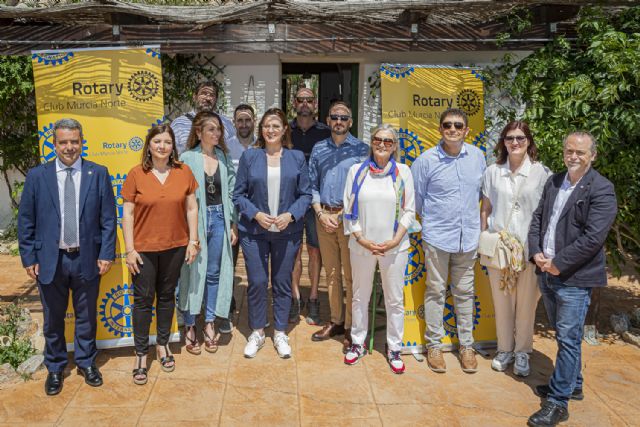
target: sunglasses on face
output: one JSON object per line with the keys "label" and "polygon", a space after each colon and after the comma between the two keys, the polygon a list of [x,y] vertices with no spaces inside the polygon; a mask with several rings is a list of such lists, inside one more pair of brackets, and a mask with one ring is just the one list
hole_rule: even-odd
{"label": "sunglasses on face", "polygon": [[446,121],[441,124],[441,125],[443,129],[450,129],[454,126],[456,130],[462,130],[465,126],[463,122],[456,122]]}
{"label": "sunglasses on face", "polygon": [[343,121],[345,122],[350,120],[351,118],[350,116],[346,115],[330,115],[330,119],[333,121],[339,121],[337,120]]}
{"label": "sunglasses on face", "polygon": [[382,138],[375,136],[372,139],[372,141],[373,145],[380,146],[378,145],[384,144],[385,148],[390,148],[395,142],[393,139],[389,138]]}
{"label": "sunglasses on face", "polygon": [[299,103],[307,102],[308,103],[313,103],[315,99],[314,97],[296,97],[296,101]]}
{"label": "sunglasses on face", "polygon": [[514,141],[518,143],[523,143],[527,140],[526,136],[519,135],[517,136],[506,136],[504,139],[505,143],[513,144],[515,142]]}

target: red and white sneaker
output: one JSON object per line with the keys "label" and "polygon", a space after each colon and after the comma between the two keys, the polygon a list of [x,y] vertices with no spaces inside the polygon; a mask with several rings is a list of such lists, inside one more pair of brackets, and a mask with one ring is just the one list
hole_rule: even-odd
{"label": "red and white sneaker", "polygon": [[387,355],[387,359],[390,367],[393,373],[398,374],[402,374],[405,370],[405,366],[400,356],[400,351],[388,351]]}
{"label": "red and white sneaker", "polygon": [[344,357],[344,363],[348,365],[355,365],[365,354],[365,349],[363,345],[356,344],[352,344],[347,352]]}

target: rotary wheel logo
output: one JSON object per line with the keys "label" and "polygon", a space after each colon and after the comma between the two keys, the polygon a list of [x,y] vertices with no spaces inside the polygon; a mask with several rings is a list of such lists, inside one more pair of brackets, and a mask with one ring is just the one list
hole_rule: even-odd
{"label": "rotary wheel logo", "polygon": [[[40,159],[41,163],[45,163],[50,161],[56,158],[55,147],[53,141],[53,123],[49,123],[49,125],[42,128],[42,130],[38,130],[39,143],[40,151]],[[86,140],[83,139],[82,144],[82,148],[81,157],[86,157],[88,148],[86,144]]]}
{"label": "rotary wheel logo", "polygon": [[[444,311],[444,325],[446,336],[453,337],[457,336],[457,326],[453,298],[450,289],[450,285],[446,292],[446,297]],[[481,308],[477,295],[474,295],[473,318],[473,331],[479,323]]]}
{"label": "rotary wheel logo", "polygon": [[125,174],[121,176],[119,173],[114,176],[112,174],[111,178],[112,186],[115,199],[116,206],[117,212],[117,222],[119,227],[122,227],[122,220],[123,212],[124,200],[121,195],[121,190],[127,175]]}
{"label": "rotary wheel logo", "polygon": [[468,89],[464,89],[460,91],[457,97],[457,103],[459,107],[463,110],[469,115],[475,115],[480,109],[482,102],[480,97],[474,90]]}
{"label": "rotary wheel logo", "polygon": [[410,234],[410,241],[411,247],[409,251],[409,257],[406,269],[405,268],[404,285],[407,286],[412,285],[424,276],[425,271],[424,254],[421,245],[422,239],[421,241],[420,233]]}
{"label": "rotary wheel logo", "polygon": [[419,157],[422,152],[422,144],[418,137],[419,136],[408,129],[400,128],[398,133],[400,145],[400,153],[401,161],[409,166]]}
{"label": "rotary wheel logo", "polygon": [[128,81],[128,90],[131,96],[135,99],[142,102],[146,102],[154,98],[158,94],[159,88],[159,83],[157,78],[153,73],[146,71],[138,71],[132,75]]}
{"label": "rotary wheel logo", "polygon": [[414,67],[397,65],[393,65],[385,64],[380,67],[380,71],[386,75],[392,78],[398,79],[407,77],[415,71]]}
{"label": "rotary wheel logo", "polygon": [[134,136],[128,141],[128,145],[131,150],[136,152],[141,150],[143,147],[144,142],[140,137],[136,136]]}
{"label": "rotary wheel logo", "polygon": [[[123,337],[131,337],[133,333],[132,320],[133,298],[133,285],[124,284],[111,289],[102,300],[99,313],[101,321],[111,334]],[[155,307],[152,307],[152,316],[155,316]]]}
{"label": "rotary wheel logo", "polygon": [[74,56],[74,52],[57,52],[55,53],[36,53],[32,54],[32,60],[37,60],[38,63],[44,63],[44,65],[50,65],[52,66],[61,65],[66,62],[67,62]]}
{"label": "rotary wheel logo", "polygon": [[417,310],[416,315],[418,318],[424,321],[425,320],[424,311],[424,305],[420,305]]}

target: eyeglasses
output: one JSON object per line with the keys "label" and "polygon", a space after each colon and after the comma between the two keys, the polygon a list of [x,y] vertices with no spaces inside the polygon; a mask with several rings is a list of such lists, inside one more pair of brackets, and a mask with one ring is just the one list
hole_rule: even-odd
{"label": "eyeglasses", "polygon": [[333,121],[339,121],[337,120],[343,121],[345,122],[350,120],[351,118],[350,116],[346,115],[330,115],[330,119]]}
{"label": "eyeglasses", "polygon": [[447,122],[443,122],[441,125],[443,129],[451,129],[453,125],[454,126],[456,130],[462,130],[465,126],[463,122],[455,122],[445,121]]}
{"label": "eyeglasses", "polygon": [[296,101],[299,103],[307,102],[308,103],[312,103],[315,101],[315,97],[296,97]]}
{"label": "eyeglasses", "polygon": [[520,144],[525,142],[527,139],[527,137],[522,135],[518,135],[516,136],[505,136],[504,138],[504,142],[507,143],[512,144],[515,142],[514,141]]}
{"label": "eyeglasses", "polygon": [[382,144],[384,144],[385,148],[389,148],[392,147],[395,142],[393,139],[389,138],[382,138],[375,136],[372,139],[372,141],[373,145],[377,145],[378,146]]}

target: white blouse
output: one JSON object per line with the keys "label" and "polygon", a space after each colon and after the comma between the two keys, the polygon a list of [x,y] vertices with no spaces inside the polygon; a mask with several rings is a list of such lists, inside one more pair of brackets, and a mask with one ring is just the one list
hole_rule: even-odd
{"label": "white blouse", "polygon": [[[540,162],[531,162],[527,155],[521,166],[515,173],[511,173],[508,159],[503,165],[493,164],[486,169],[483,179],[482,192],[491,202],[492,210],[488,220],[488,231],[493,232],[498,232],[505,229],[517,237],[523,245],[525,253],[525,259],[529,258],[528,253],[527,236],[533,212],[537,207],[547,180],[553,173]],[[509,223],[506,223],[515,201],[516,194],[519,190],[518,199]]]}
{"label": "white blouse", "polygon": [[[275,217],[279,216],[278,215],[280,192],[280,166],[268,166],[267,179],[268,203],[269,208],[271,216]],[[272,224],[268,231],[274,232],[278,232],[280,231],[275,224]]]}
{"label": "white blouse", "polygon": [[[393,238],[396,204],[396,196],[392,176],[386,175],[381,177],[372,175],[367,170],[368,175],[364,180],[358,196],[359,216],[357,220],[344,220],[345,235],[349,235],[355,232],[361,232],[363,237],[376,243],[382,243]],[[415,218],[415,202],[413,178],[410,169],[407,165],[398,163],[400,175],[404,181],[405,191],[405,208],[400,213],[399,223],[408,230]],[[349,205],[351,197],[352,184],[356,174],[362,163],[352,165],[347,176],[344,191],[344,207]],[[410,249],[409,234],[405,233],[399,245],[388,253],[393,253]],[[362,255],[370,254],[370,252],[359,244],[352,236],[349,242],[349,248]]]}

